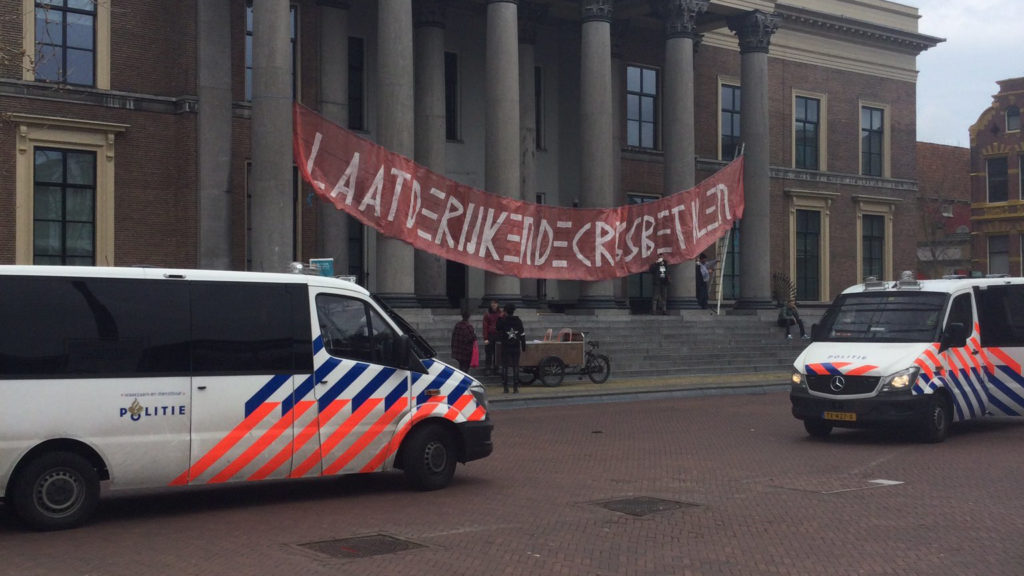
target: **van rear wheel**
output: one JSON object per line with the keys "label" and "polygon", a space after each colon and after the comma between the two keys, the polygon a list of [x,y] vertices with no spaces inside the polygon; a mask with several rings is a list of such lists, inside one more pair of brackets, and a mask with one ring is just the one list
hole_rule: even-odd
{"label": "van rear wheel", "polygon": [[811,436],[817,438],[825,438],[830,434],[833,428],[833,424],[821,419],[806,419],[803,421],[806,432]]}
{"label": "van rear wheel", "polygon": [[440,489],[448,485],[453,477],[458,457],[455,443],[449,432],[440,426],[429,424],[417,428],[410,433],[405,442],[402,461],[404,474],[411,485],[417,490],[428,491]]}
{"label": "van rear wheel", "polygon": [[99,480],[97,471],[86,458],[71,452],[50,452],[42,455],[29,462],[17,475],[13,488],[13,506],[16,513],[26,524],[35,529],[45,531],[72,528],[81,524],[94,512],[99,500]]}

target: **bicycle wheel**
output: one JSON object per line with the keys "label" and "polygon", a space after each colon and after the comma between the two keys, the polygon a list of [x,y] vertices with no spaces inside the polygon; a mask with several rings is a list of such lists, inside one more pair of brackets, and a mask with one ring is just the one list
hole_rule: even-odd
{"label": "bicycle wheel", "polygon": [[605,354],[592,354],[588,356],[585,368],[588,376],[592,382],[600,384],[606,382],[610,375],[610,359]]}

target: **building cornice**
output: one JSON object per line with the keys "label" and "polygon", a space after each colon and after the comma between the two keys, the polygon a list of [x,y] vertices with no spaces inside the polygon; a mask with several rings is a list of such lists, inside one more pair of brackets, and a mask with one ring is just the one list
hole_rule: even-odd
{"label": "building cornice", "polygon": [[98,106],[105,108],[171,114],[194,113],[198,107],[198,97],[192,96],[169,97],[67,86],[27,81],[7,79],[0,79],[0,95],[18,97],[27,99]]}
{"label": "building cornice", "polygon": [[826,14],[783,4],[776,4],[774,13],[784,20],[787,29],[804,30],[815,34],[834,35],[864,43],[873,43],[883,45],[888,49],[894,49],[916,55],[945,41],[945,39],[879,25],[838,15]]}

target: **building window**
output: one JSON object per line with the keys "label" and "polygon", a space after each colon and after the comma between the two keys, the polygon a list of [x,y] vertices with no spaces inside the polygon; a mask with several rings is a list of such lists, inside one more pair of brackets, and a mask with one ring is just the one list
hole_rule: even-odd
{"label": "building window", "polygon": [[348,69],[348,128],[352,130],[367,131],[366,118],[365,99],[365,39],[356,37],[348,37],[348,52],[349,56]]}
{"label": "building window", "polygon": [[884,279],[885,229],[885,217],[880,215],[872,215],[864,214],[861,219],[862,229],[861,235],[862,251],[862,278],[874,277],[879,280]]}
{"label": "building window", "polygon": [[92,265],[95,261],[95,208],[96,186],[96,152],[37,147],[34,152],[33,205],[33,263],[40,265]]}
{"label": "building window", "polygon": [[534,68],[534,93],[535,115],[535,145],[537,150],[542,150],[546,149],[545,135],[544,110],[544,96],[543,69],[538,66]]}
{"label": "building window", "polygon": [[738,155],[741,138],[740,126],[741,98],[741,88],[735,85],[721,84],[720,147],[720,156],[722,160],[732,160]]}
{"label": "building window", "polygon": [[884,153],[885,125],[884,110],[866,106],[861,108],[861,171],[862,175],[880,177],[884,175],[883,167]]}
{"label": "building window", "polygon": [[94,87],[96,74],[96,0],[40,0],[35,3],[35,47],[34,76],[36,80]]}
{"label": "building window", "polygon": [[1009,247],[1008,236],[1004,235],[998,236],[990,236],[988,239],[988,274],[1009,274]]}
{"label": "building window", "polygon": [[819,170],[820,146],[820,106],[822,102],[818,99],[801,96],[797,96],[795,100],[794,126],[795,152],[795,168],[814,170]]}
{"label": "building window", "polygon": [[446,139],[450,141],[456,141],[460,139],[459,128],[459,85],[458,54],[451,52],[444,52],[445,110],[445,121]]}
{"label": "building window", "polygon": [[627,146],[649,149],[655,149],[657,140],[656,128],[657,120],[656,114],[658,93],[657,70],[638,66],[627,66]]}
{"label": "building window", "polygon": [[15,218],[15,264],[116,265],[114,249],[114,179],[116,153],[115,138],[126,129],[127,125],[10,113],[10,121],[16,124],[17,144]]}
{"label": "building window", "polygon": [[[245,101],[251,102],[253,93],[253,9],[251,0],[246,5],[246,26],[245,49]],[[297,98],[297,76],[295,72],[297,68],[296,63],[296,47],[297,21],[296,6],[292,5],[290,9],[289,33],[290,37],[291,86],[293,99]]]}
{"label": "building window", "polygon": [[1020,107],[1010,105],[1006,112],[1006,131],[1009,132],[1020,131]]}
{"label": "building window", "polygon": [[997,202],[1004,202],[1008,200],[1008,159],[1005,157],[998,157],[986,159],[988,198],[988,202],[992,203]]}
{"label": "building window", "polygon": [[796,296],[798,300],[819,300],[821,291],[821,271],[820,267],[821,257],[821,212],[814,210],[797,210],[795,215],[796,221],[796,280],[797,292]]}

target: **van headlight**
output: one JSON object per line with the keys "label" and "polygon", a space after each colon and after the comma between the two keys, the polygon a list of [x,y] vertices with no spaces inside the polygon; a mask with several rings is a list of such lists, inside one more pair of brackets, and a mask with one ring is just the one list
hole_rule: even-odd
{"label": "van headlight", "polygon": [[791,384],[793,388],[799,388],[805,390],[807,389],[807,383],[806,376],[802,373],[798,371],[794,370],[791,377]]}
{"label": "van headlight", "polygon": [[881,379],[881,392],[892,392],[907,391],[911,390],[920,373],[920,367],[914,366],[886,376]]}

